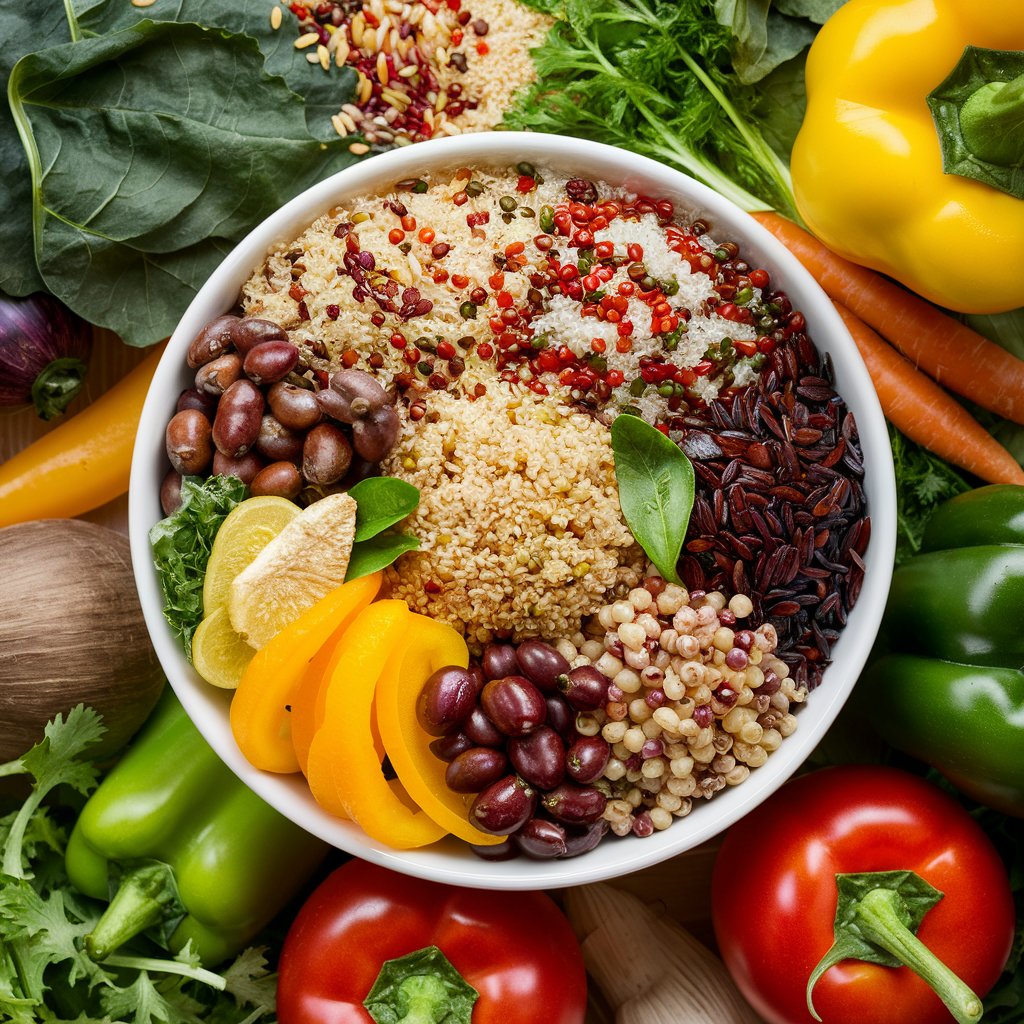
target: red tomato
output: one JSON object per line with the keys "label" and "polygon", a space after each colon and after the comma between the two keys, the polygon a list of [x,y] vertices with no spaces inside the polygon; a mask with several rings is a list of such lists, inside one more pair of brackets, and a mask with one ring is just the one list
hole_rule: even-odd
{"label": "red tomato", "polygon": [[[978,995],[983,996],[997,980],[1009,955],[1014,932],[1014,907],[1006,872],[997,852],[974,820],[948,796],[918,777],[889,768],[848,766],[820,770],[790,782],[729,831],[715,864],[712,893],[714,927],[722,955],[735,981],[758,1013],[771,1024],[814,1024],[805,1004],[805,989],[811,972],[832,945],[837,896],[834,874],[911,869],[945,894],[925,916],[916,936]],[[814,1007],[826,1024],[948,1024],[953,1018],[930,987],[911,970],[846,960],[826,971],[813,990]]]}
{"label": "red tomato", "polygon": [[583,1024],[586,1000],[585,974],[579,946],[568,922],[550,898],[539,892],[500,892],[454,887],[407,877],[355,859],[332,873],[309,897],[288,932],[279,963],[278,1014],[279,1024],[374,1024],[362,1004],[385,962],[432,945],[437,946],[479,995],[472,1014],[472,1024]]}

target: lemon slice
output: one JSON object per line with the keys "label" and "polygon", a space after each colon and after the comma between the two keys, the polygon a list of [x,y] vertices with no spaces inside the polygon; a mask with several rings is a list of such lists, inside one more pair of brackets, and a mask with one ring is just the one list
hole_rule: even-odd
{"label": "lemon slice", "polygon": [[231,622],[236,632],[254,648],[260,649],[280,631],[327,594],[344,582],[355,533],[356,501],[347,494],[329,496],[309,506],[287,524],[231,582],[228,606]]}
{"label": "lemon slice", "polygon": [[209,615],[218,608],[227,604],[231,584],[237,575],[250,564],[264,547],[301,511],[298,505],[284,498],[275,496],[259,496],[242,501],[225,518],[216,535],[206,569],[203,592],[204,614]]}
{"label": "lemon slice", "polygon": [[222,605],[205,616],[197,628],[192,640],[192,655],[194,668],[204,680],[217,687],[233,689],[237,688],[246,668],[256,653],[235,631],[231,624],[226,605]]}

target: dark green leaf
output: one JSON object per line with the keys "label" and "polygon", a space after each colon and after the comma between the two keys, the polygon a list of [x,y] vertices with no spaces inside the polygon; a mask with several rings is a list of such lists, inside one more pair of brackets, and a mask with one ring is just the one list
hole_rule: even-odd
{"label": "dark green leaf", "polygon": [[612,424],[611,435],[620,505],[626,522],[637,541],[666,580],[679,582],[676,566],[685,537],[694,499],[694,474],[692,465],[684,453],[660,431],[637,416],[619,415]]}
{"label": "dark green leaf", "polygon": [[401,554],[419,548],[419,539],[410,535],[385,532],[353,545],[346,576],[347,581],[363,577],[386,567],[394,562]]}
{"label": "dark green leaf", "polygon": [[847,0],[777,0],[776,6],[779,12],[790,16],[804,18],[818,25],[823,25]]}
{"label": "dark green leaf", "polygon": [[759,93],[754,109],[765,140],[780,157],[788,162],[794,141],[801,127],[806,107],[805,73],[806,53],[802,53],[778,67],[759,82]]}
{"label": "dark green leaf", "polygon": [[1018,357],[1024,359],[1024,309],[1017,309],[1008,312],[993,314],[980,314],[967,316],[965,320],[972,327]]}
{"label": "dark green leaf", "polygon": [[404,519],[418,507],[420,491],[408,482],[391,477],[372,477],[361,481],[351,488],[347,493],[357,502],[355,541],[357,543],[371,538]]}
{"label": "dark green leaf", "polygon": [[131,344],[150,344],[169,334],[190,299],[233,242],[298,191],[353,160],[340,139],[329,146],[308,136],[303,100],[280,79],[264,73],[262,55],[254,39],[191,26],[141,21],[134,27],[30,55],[15,65],[10,88],[15,118],[30,141],[35,191],[37,264],[48,288],[87,320],[113,329]]}
{"label": "dark green leaf", "polygon": [[154,525],[150,532],[150,541],[165,603],[164,614],[190,660],[192,637],[203,616],[202,594],[206,567],[216,533],[227,514],[247,496],[247,489],[239,479],[234,477],[213,476],[206,480],[187,476],[182,481],[181,496],[182,504],[176,512]]}
{"label": "dark green leaf", "polygon": [[[437,946],[431,946],[385,962],[363,1004],[376,1024],[397,1024],[406,1019],[429,1020],[437,1024],[469,1024],[478,993],[458,972]],[[414,1004],[417,1008],[416,1014],[409,1012]]]}

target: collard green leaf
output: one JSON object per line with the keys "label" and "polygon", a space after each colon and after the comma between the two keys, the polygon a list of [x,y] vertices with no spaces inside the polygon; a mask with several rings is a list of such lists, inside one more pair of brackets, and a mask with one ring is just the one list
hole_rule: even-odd
{"label": "collard green leaf", "polygon": [[309,137],[303,101],[278,78],[267,75],[255,40],[190,25],[142,21],[133,27],[26,56],[14,68],[10,88],[13,114],[29,144],[33,175],[36,259],[46,286],[84,318],[114,330],[131,344],[150,344],[169,334],[192,296],[235,240],[300,190],[353,160],[341,139],[327,145]]}
{"label": "collard green leaf", "polygon": [[691,462],[675,443],[638,416],[623,414],[612,423],[611,436],[620,506],[625,520],[636,540],[667,581],[679,582],[676,566],[685,537],[695,494],[694,473]]}
{"label": "collard green leaf", "polygon": [[356,544],[375,536],[404,519],[414,511],[419,504],[420,492],[416,487],[400,479],[389,477],[371,477],[356,484],[347,492],[357,503],[355,540]]}

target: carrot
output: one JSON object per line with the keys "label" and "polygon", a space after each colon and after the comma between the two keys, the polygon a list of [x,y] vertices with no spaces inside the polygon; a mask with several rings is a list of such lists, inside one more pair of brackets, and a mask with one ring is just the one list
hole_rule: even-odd
{"label": "carrot", "polygon": [[752,215],[795,255],[834,301],[840,302],[897,348],[906,357],[943,386],[1014,422],[1024,424],[1024,362],[962,323],[884,277],[835,254],[805,230],[773,212]]}
{"label": "carrot", "polygon": [[839,303],[835,303],[867,366],[886,416],[904,434],[946,460],[991,483],[1024,484],[1024,471],[1009,452],[1004,448],[948,394],[891,347],[878,334]]}

